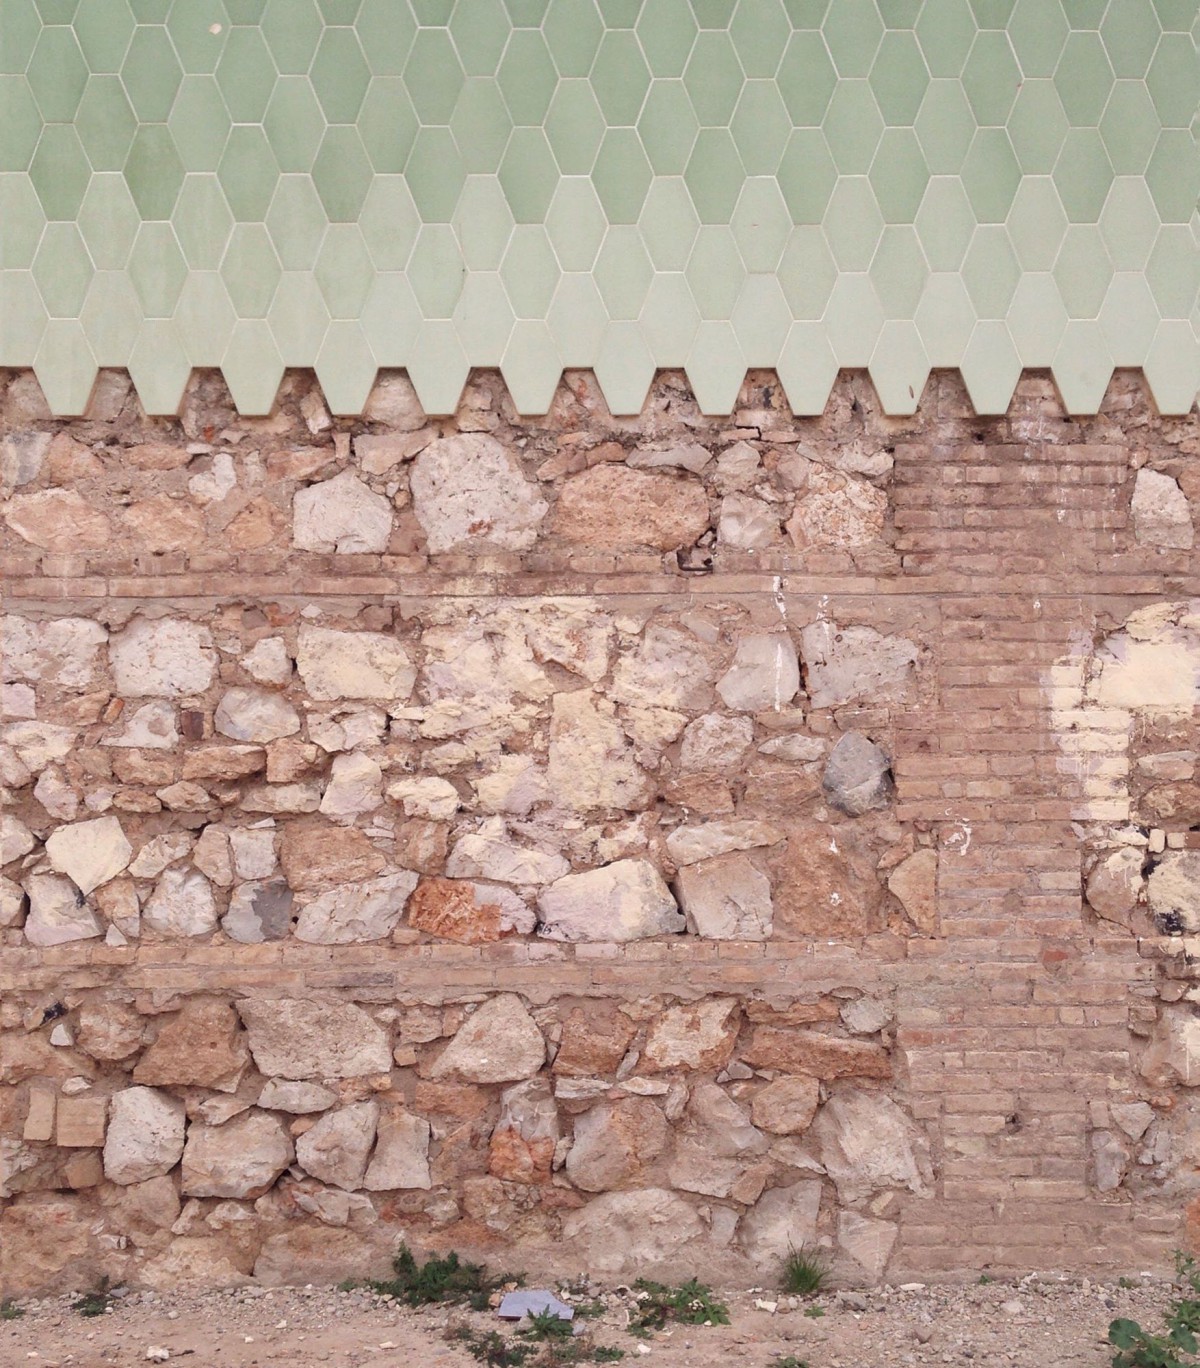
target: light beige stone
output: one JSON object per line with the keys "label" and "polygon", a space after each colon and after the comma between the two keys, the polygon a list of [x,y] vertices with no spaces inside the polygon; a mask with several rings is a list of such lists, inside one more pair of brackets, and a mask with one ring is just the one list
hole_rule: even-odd
{"label": "light beige stone", "polygon": [[292,674],[292,662],[283,639],[279,637],[267,637],[258,641],[241,659],[241,667],[258,683],[284,686],[290,681]]}
{"label": "light beige stone", "polygon": [[843,1211],[838,1214],[837,1238],[839,1247],[861,1267],[870,1279],[876,1281],[882,1278],[897,1238],[898,1228],[894,1222],[875,1219],[854,1211]]}
{"label": "light beige stone", "polygon": [[690,865],[729,853],[774,845],[784,839],[785,832],[772,824],[752,819],[735,819],[708,822],[698,826],[676,828],[669,833],[666,840],[667,850],[673,861],[680,866]]}
{"label": "light beige stone", "polygon": [[754,729],[750,719],[743,717],[729,717],[718,714],[706,714],[693,721],[685,728],[680,753],[680,765],[683,770],[699,771],[708,770],[730,770],[741,762],[753,741]]}
{"label": "light beige stone", "polygon": [[1191,549],[1194,541],[1194,532],[1188,500],[1176,480],[1165,474],[1143,467],[1136,474],[1131,502],[1131,509],[1135,538],[1139,544],[1166,549]]}
{"label": "light beige stone", "polygon": [[777,1269],[792,1250],[800,1251],[814,1247],[817,1239],[817,1222],[822,1192],[820,1180],[803,1180],[786,1186],[771,1189],[763,1194],[750,1211],[744,1215],[738,1227],[738,1240],[747,1257],[759,1268]]}
{"label": "light beige stone", "polygon": [[304,625],[300,630],[296,666],[311,697],[325,702],[346,698],[375,699],[404,702],[410,695],[417,675],[403,644],[394,637],[375,632],[340,631]]}
{"label": "light beige stone", "polygon": [[389,1072],[392,1062],[389,1034],[361,1008],[350,1003],[288,999],[242,998],[235,1006],[247,1029],[249,1047],[261,1074],[295,1080],[336,1077],[356,1077]]}
{"label": "light beige stone", "polygon": [[775,1134],[791,1135],[805,1132],[813,1121],[819,1102],[820,1091],[817,1079],[806,1074],[775,1079],[755,1094],[751,1104],[751,1115],[755,1125]]}
{"label": "light beige stone", "polygon": [[29,900],[29,909],[23,928],[26,940],[35,946],[46,947],[102,936],[104,930],[92,909],[84,900],[76,886],[66,877],[53,874],[33,874],[26,878],[23,885]]}
{"label": "light beige stone", "polygon": [[708,500],[700,481],[692,477],[634,470],[618,464],[601,464],[566,479],[561,487],[552,520],[553,533],[564,540],[597,548],[615,549],[640,545],[671,552],[693,544],[710,524]]}
{"label": "light beige stone", "polygon": [[735,549],[753,550],[768,547],[781,540],[782,516],[777,507],[765,501],[745,494],[733,493],[722,499],[717,531],[718,545]]}
{"label": "light beige stone", "polygon": [[852,550],[870,545],[882,535],[887,509],[887,497],[883,492],[863,480],[814,466],[809,473],[804,494],[797,501],[794,513],[787,523],[787,530],[797,550],[832,548]]}
{"label": "light beige stone", "polygon": [[197,1086],[230,1093],[236,1090],[249,1063],[246,1044],[235,1013],[227,1002],[214,999],[194,999],[186,1001],[179,1013],[163,1022],[154,1041],[141,1057],[132,1073],[136,1083],[156,1086]]}
{"label": "light beige stone", "polygon": [[337,818],[351,818],[374,810],[382,804],[382,769],[371,757],[358,753],[335,755],[331,768],[330,777],[322,797],[319,809],[323,814]]}
{"label": "light beige stone", "polygon": [[369,1157],[374,1144],[379,1116],[379,1104],[373,1099],[326,1112],[296,1141],[296,1160],[305,1171],[321,1181],[351,1192],[362,1187]]}
{"label": "light beige stone", "polygon": [[12,814],[6,812],[0,814],[0,865],[7,865],[19,859],[34,849],[36,841],[28,826]]}
{"label": "light beige stone", "polygon": [[566,1173],[575,1186],[590,1193],[635,1186],[651,1164],[666,1148],[670,1140],[670,1127],[660,1107],[648,1098],[634,1097],[611,1103],[604,1103],[576,1118],[573,1142],[566,1158]]}
{"label": "light beige stone", "polygon": [[395,781],[387,786],[387,798],[401,805],[406,816],[444,821],[454,816],[461,803],[458,791],[452,783],[444,779],[433,777],[410,777]]}
{"label": "light beige stone", "polygon": [[169,1172],[181,1158],[184,1150],[186,1119],[183,1101],[151,1087],[136,1086],[123,1089],[113,1095],[103,1153],[104,1175],[111,1182],[124,1186],[140,1183]]}
{"label": "light beige stone", "polygon": [[300,729],[300,718],[295,708],[279,695],[258,689],[235,687],[227,690],[222,696],[214,716],[214,728],[223,735],[240,742],[264,743],[297,733]]}
{"label": "light beige stone", "polygon": [[541,1032],[516,994],[502,993],[487,1000],[466,1020],[430,1069],[429,1076],[435,1080],[448,1078],[473,1083],[519,1082],[536,1074],[545,1061],[545,1045]]}
{"label": "light beige stone", "polygon": [[362,1185],[369,1191],[410,1190],[429,1190],[432,1186],[428,1158],[431,1129],[429,1122],[396,1105],[384,1110],[379,1122],[377,1144]]}
{"label": "light beige stone", "polygon": [[685,921],[661,875],[652,863],[639,859],[624,859],[599,868],[562,877],[542,891],[537,901],[541,919],[539,934],[550,939],[574,941],[604,941],[625,942],[684,931]]}
{"label": "light beige stone", "polygon": [[606,808],[640,810],[648,806],[654,795],[653,781],[637,764],[632,747],[610,701],[588,690],[556,694],[552,702],[548,772],[550,790],[560,802],[578,809]]}
{"label": "light beige stone", "polygon": [[333,478],[298,490],[293,498],[293,544],[299,549],[323,553],[377,553],[386,551],[392,528],[392,508],[388,499],[372,490],[352,471],[344,470]]}
{"label": "light beige stone", "polygon": [[714,997],[672,1007],[655,1020],[647,1036],[643,1066],[659,1070],[684,1069],[718,1071],[729,1062],[737,1038],[740,1021],[739,1005],[735,998]]}
{"label": "light beige stone", "polygon": [[193,1122],[189,1129],[182,1157],[181,1189],[185,1196],[250,1199],[261,1196],[294,1159],[293,1145],[281,1118],[252,1109],[219,1126]]}
{"label": "light beige stone", "polygon": [[200,871],[168,867],[161,875],[142,910],[143,921],[148,927],[165,935],[193,937],[208,934],[216,929],[218,915],[211,883]]}
{"label": "light beige stone", "polygon": [[789,637],[781,633],[748,633],[739,636],[732,666],[717,683],[717,691],[727,706],[737,711],[758,712],[772,709],[778,711],[790,703],[800,689],[799,664],[795,648]]}
{"label": "light beige stone", "polygon": [[88,500],[73,490],[49,489],[26,494],[15,495],[3,506],[3,518],[10,529],[23,540],[44,550],[65,553],[104,549],[110,545],[111,531],[107,517]]}
{"label": "light beige stone", "polygon": [[[1167,850],[1153,867],[1145,884],[1150,907],[1162,929],[1177,932],[1195,933],[1200,929],[1200,851],[1186,850]],[[1137,862],[1127,857],[1123,866],[1128,872],[1128,883],[1135,899],[1140,888],[1141,851],[1134,851]],[[1088,879],[1088,897],[1093,906],[1092,895],[1093,878]],[[1114,888],[1113,904],[1119,895]]]}
{"label": "light beige stone", "polygon": [[773,918],[773,908],[770,880],[745,855],[734,853],[687,865],[680,869],[675,886],[680,906],[688,920],[689,930],[705,938],[748,941],[764,940],[770,936]]}
{"label": "light beige stone", "polygon": [[611,1192],[595,1198],[579,1211],[569,1213],[563,1220],[563,1238],[580,1252],[593,1276],[612,1277],[656,1271],[664,1262],[686,1260],[704,1235],[704,1227],[691,1204],[665,1188],[649,1187],[629,1192]]}
{"label": "light beige stone", "polygon": [[296,891],[323,890],[373,877],[384,872],[387,860],[362,832],[352,828],[343,828],[324,822],[291,822],[283,825],[280,835],[280,860],[289,885]]}
{"label": "light beige stone", "polygon": [[901,862],[888,876],[888,889],[899,900],[905,911],[920,932],[926,935],[936,934],[938,926],[937,897],[937,883],[939,860],[937,851],[932,848],[921,848]]}
{"label": "light beige stone", "polygon": [[919,1195],[927,1193],[933,1180],[928,1141],[904,1112],[890,1099],[878,1093],[849,1089],[834,1094],[821,1110],[811,1128],[824,1169],[835,1184],[842,1203],[859,1204],[881,1190],[904,1189]]}
{"label": "light beige stone", "polygon": [[145,1019],[130,1006],[120,1001],[109,1001],[92,998],[83,1003],[79,1010],[76,1021],[78,1047],[97,1061],[115,1062],[127,1059],[141,1048],[145,1037]]}
{"label": "light beige stone", "polygon": [[855,700],[902,701],[911,695],[918,652],[913,642],[901,636],[886,636],[867,626],[841,626],[825,617],[805,627],[801,634],[801,652],[806,668],[806,685],[812,708],[837,707]]}
{"label": "light beige stone", "polygon": [[320,894],[301,908],[295,926],[295,935],[300,940],[317,944],[345,944],[375,941],[390,935],[402,916],[406,902],[417,885],[418,875],[408,871],[398,871],[367,881],[337,886]]}
{"label": "light beige stone", "polygon": [[414,511],[426,535],[429,550],[434,554],[451,550],[493,547],[506,550],[526,550],[533,545],[548,507],[536,483],[527,480],[517,461],[493,438],[483,433],[464,433],[434,441],[416,456],[410,478]]}
{"label": "light beige stone", "polygon": [[89,619],[66,616],[38,622],[14,615],[0,616],[0,663],[5,680],[24,679],[74,689],[87,686],[93,681],[99,648],[108,640],[108,633],[102,625]]}
{"label": "light beige stone", "polygon": [[118,819],[114,817],[104,817],[58,827],[46,841],[46,851],[53,869],[67,875],[84,895],[122,872],[129,864],[132,848]]}
{"label": "light beige stone", "polygon": [[202,625],[178,618],[150,619],[136,616],[123,630],[109,639],[109,658],[117,691],[127,697],[154,697],[175,698],[204,692],[213,681],[217,660],[209,630]]}
{"label": "light beige stone", "polygon": [[526,885],[551,883],[569,873],[570,865],[562,856],[551,852],[519,846],[510,837],[503,819],[498,817],[485,820],[477,831],[464,834],[455,844],[447,860],[446,873],[450,878],[478,878],[496,882]]}

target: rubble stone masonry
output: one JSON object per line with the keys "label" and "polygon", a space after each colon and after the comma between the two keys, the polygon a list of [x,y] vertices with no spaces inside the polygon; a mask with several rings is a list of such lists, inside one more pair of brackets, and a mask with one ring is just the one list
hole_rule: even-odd
{"label": "rubble stone masonry", "polygon": [[289,374],[271,418],[240,419],[217,377],[194,376],[179,420],[145,419],[124,375],[104,372],[84,419],[52,421],[30,373],[0,376],[4,706],[0,752],[0,1292],[8,1295],[113,1278],[148,1285],[338,1279],[385,1269],[398,1239],[535,1270],[692,1274],[769,1285],[788,1247],[820,1246],[842,1277],[862,1282],[1033,1268],[1128,1270],[1161,1263],[1200,1232],[1200,977],[1199,591],[1191,529],[1200,486],[1197,418],[1157,417],[1138,376],[1118,375],[1097,418],[1066,419],[1049,380],[1026,375],[1006,418],[977,418],[955,376],[934,375],[915,418],[884,418],[865,376],[844,374],[822,419],[793,419],[773,374],[751,372],[732,419],[704,418],[679,375],[660,375],[640,419],[610,418],[590,374],[568,372],[548,418],[522,422],[494,373],[474,377],[454,420],[428,420],[402,374],[382,375],[362,419],[333,421],[309,376]]}

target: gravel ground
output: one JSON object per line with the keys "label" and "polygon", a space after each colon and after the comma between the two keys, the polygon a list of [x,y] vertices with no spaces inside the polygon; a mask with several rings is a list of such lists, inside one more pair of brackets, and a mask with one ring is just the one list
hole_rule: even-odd
{"label": "gravel ground", "polygon": [[[812,1368],[895,1368],[899,1365],[1016,1365],[1020,1368],[1108,1368],[1112,1352],[1105,1344],[1107,1325],[1115,1316],[1128,1316],[1156,1329],[1171,1292],[1167,1281],[1142,1274],[1129,1286],[1044,1275],[982,1285],[921,1285],[824,1295],[809,1303],[759,1291],[728,1293],[729,1326],[676,1326],[643,1342],[626,1331],[632,1301],[626,1289],[588,1290],[606,1304],[603,1316],[585,1322],[594,1343],[625,1349],[625,1361],[672,1368],[717,1368],[735,1361],[742,1368],[767,1368],[789,1355]],[[192,1363],[198,1368],[254,1368],[258,1365],[370,1365],[377,1368],[469,1368],[479,1362],[446,1333],[462,1325],[483,1333],[500,1325],[494,1315],[436,1308],[413,1311],[381,1301],[368,1291],[341,1292],[326,1288],[264,1289],[253,1287],[227,1292],[118,1295],[104,1315],[88,1319],[72,1309],[70,1296],[22,1303],[19,1318],[0,1321],[0,1364],[5,1368],[125,1368],[154,1361]],[[811,1307],[822,1307],[823,1315],[804,1314]]]}

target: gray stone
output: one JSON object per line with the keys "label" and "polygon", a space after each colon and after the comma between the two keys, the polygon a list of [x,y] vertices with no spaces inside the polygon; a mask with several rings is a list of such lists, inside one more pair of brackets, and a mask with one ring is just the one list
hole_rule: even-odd
{"label": "gray stone", "polygon": [[836,707],[862,698],[877,701],[903,700],[909,695],[917,654],[917,647],[905,637],[883,635],[868,626],[841,627],[825,618],[804,627],[801,636],[801,652],[806,668],[806,685],[812,708]]}
{"label": "gray stone", "polygon": [[178,618],[149,619],[137,616],[124,630],[109,639],[109,656],[117,693],[127,697],[156,697],[175,698],[203,693],[213,683],[218,659],[209,630],[202,625]]}
{"label": "gray stone", "polygon": [[227,912],[221,922],[222,929],[231,939],[240,943],[257,943],[282,939],[288,935],[291,925],[294,898],[291,890],[283,879],[266,882],[254,881],[239,884],[234,889]]}
{"label": "gray stone", "polygon": [[235,1005],[248,1033],[250,1050],[261,1074],[295,1080],[336,1077],[353,1077],[389,1073],[392,1063],[389,1034],[361,1008],[351,1003],[289,999],[244,998]]}
{"label": "gray stone", "polygon": [[29,900],[29,911],[24,924],[24,936],[31,944],[46,947],[104,935],[102,925],[75,885],[65,877],[53,874],[33,874],[25,879],[24,888]]}
{"label": "gray stone", "polygon": [[1122,1184],[1128,1165],[1128,1155],[1123,1145],[1110,1130],[1092,1131],[1090,1139],[1092,1158],[1093,1179],[1098,1192],[1115,1192]]}
{"label": "gray stone", "polygon": [[589,940],[624,942],[683,931],[686,923],[659,871],[646,860],[626,859],[582,873],[566,875],[542,891],[537,902],[541,918],[539,934],[550,939],[573,941]]}
{"label": "gray stone", "polygon": [[293,1144],[280,1117],[252,1109],[235,1117],[220,1127],[194,1122],[189,1129],[182,1157],[181,1191],[185,1196],[242,1199],[254,1199],[269,1189],[294,1158]]}
{"label": "gray stone", "polygon": [[227,690],[218,705],[214,717],[214,728],[223,735],[242,742],[265,743],[295,734],[300,731],[300,718],[296,710],[281,695],[258,689],[235,687]]}
{"label": "gray stone", "polygon": [[362,1187],[370,1153],[375,1141],[379,1112],[379,1102],[367,1100],[324,1113],[296,1142],[296,1160],[305,1171],[320,1181],[348,1191]]}
{"label": "gray stone", "polygon": [[727,854],[680,868],[675,885],[681,908],[688,920],[689,930],[705,938],[748,941],[765,940],[770,935],[773,916],[770,880],[743,854]]}
{"label": "gray stone", "polygon": [[378,1126],[378,1142],[362,1185],[369,1191],[414,1190],[429,1190],[432,1186],[428,1158],[431,1129],[429,1122],[399,1107],[391,1107],[383,1113]]}
{"label": "gray stone", "polygon": [[782,633],[751,633],[739,637],[733,662],[729,670],[717,683],[717,690],[726,705],[732,709],[745,712],[778,711],[791,702],[799,690],[800,682],[799,664],[795,648],[788,636]]}
{"label": "gray stone", "polygon": [[406,902],[418,883],[418,875],[408,871],[399,871],[378,878],[335,887],[319,895],[301,909],[296,923],[295,934],[298,939],[317,944],[345,944],[380,940],[391,934],[401,918]]}
{"label": "gray stone", "polygon": [[1131,502],[1131,508],[1135,537],[1139,544],[1166,549],[1189,549],[1193,546],[1194,534],[1188,500],[1176,480],[1169,476],[1143,467],[1136,474]]}
{"label": "gray stone", "polygon": [[548,507],[536,484],[527,480],[518,462],[494,438],[482,433],[465,433],[431,442],[415,459],[410,479],[415,514],[426,534],[428,549],[433,554],[457,549],[493,547],[508,550],[527,550],[533,545]]}
{"label": "gray stone", "polygon": [[40,473],[53,437],[51,432],[31,431],[17,431],[6,434],[0,442],[0,492],[5,493],[36,480]]}
{"label": "gray stone", "polygon": [[822,784],[824,795],[833,806],[851,816],[859,816],[869,811],[888,806],[894,790],[889,759],[883,750],[859,732],[847,732],[835,745],[826,764]]}
{"label": "gray stone", "polygon": [[473,1083],[514,1082],[533,1077],[545,1061],[545,1044],[541,1033],[519,997],[513,994],[500,994],[484,1002],[463,1024],[431,1068],[430,1075],[433,1079],[451,1078]]}
{"label": "gray stone", "polygon": [[197,870],[167,868],[160,877],[141,912],[144,925],[165,935],[194,937],[207,934],[216,929],[218,918],[212,886],[207,878]]}
{"label": "gray stone", "polygon": [[[1200,850],[1168,850],[1163,854],[1150,872],[1146,887],[1149,904],[1161,928],[1167,931],[1194,933],[1200,930]],[[1138,860],[1135,873],[1133,859],[1127,857],[1122,867],[1128,871],[1129,884],[1135,895],[1140,884],[1141,850],[1130,852]],[[1092,880],[1088,879],[1088,902],[1092,902]],[[1105,866],[1117,857],[1111,855]]]}
{"label": "gray stone", "polygon": [[740,763],[753,741],[753,722],[747,717],[729,717],[718,714],[707,714],[696,719],[685,728],[680,753],[680,767],[685,771],[728,771]]}
{"label": "gray stone", "polygon": [[574,1308],[560,1301],[550,1291],[538,1289],[522,1289],[504,1294],[496,1313],[498,1318],[505,1320],[519,1321],[526,1316],[550,1314],[563,1321],[571,1321],[575,1314]]}
{"label": "gray stone", "polygon": [[1109,1109],[1114,1124],[1132,1141],[1137,1141],[1143,1136],[1156,1117],[1155,1109],[1146,1102],[1139,1101],[1125,1104],[1119,1103],[1110,1104]]}
{"label": "gray stone", "polygon": [[124,1186],[143,1182],[154,1177],[167,1174],[181,1158],[184,1148],[186,1117],[184,1102],[152,1087],[136,1086],[116,1091],[110,1102],[109,1120],[103,1150],[103,1169],[108,1181]]}
{"label": "gray stone", "polygon": [[300,549],[323,553],[379,553],[387,550],[392,528],[392,507],[388,498],[374,492],[352,471],[344,470],[333,478],[298,490],[293,499],[293,544]]}

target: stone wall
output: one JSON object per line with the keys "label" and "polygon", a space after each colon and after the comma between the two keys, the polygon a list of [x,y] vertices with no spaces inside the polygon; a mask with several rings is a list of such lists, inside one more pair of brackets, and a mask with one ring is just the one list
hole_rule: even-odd
{"label": "stone wall", "polygon": [[0,1286],[7,1293],[112,1277],[144,1282],[338,1279],[385,1266],[397,1240],[556,1270],[679,1272],[766,1283],[789,1246],[817,1245],[851,1281],[1029,1267],[1131,1268],[1186,1242],[1200,1159],[1192,1085],[1200,1084],[1200,1030],[1192,966],[1200,947],[1200,807],[1195,716],[1200,649],[1191,505],[1200,495],[1197,421],[1156,417],[1137,377],[1120,378],[1096,419],[1067,420],[1048,381],[1026,376],[1006,419],[977,419],[955,379],[935,376],[914,419],[883,418],[865,378],[844,376],[823,419],[793,419],[772,374],[751,374],[732,419],[704,418],[679,377],[661,376],[640,419],[612,419],[586,373],[568,374],[547,419],[519,421],[497,376],[477,376],[454,420],[428,421],[402,375],[381,377],[362,420],[332,420],[309,377],[289,375],[270,419],[239,419],[217,379],[195,377],[179,420],[146,420],[123,374],[104,373],[85,419],[52,422],[30,374],[0,380],[4,701],[0,754]]}

